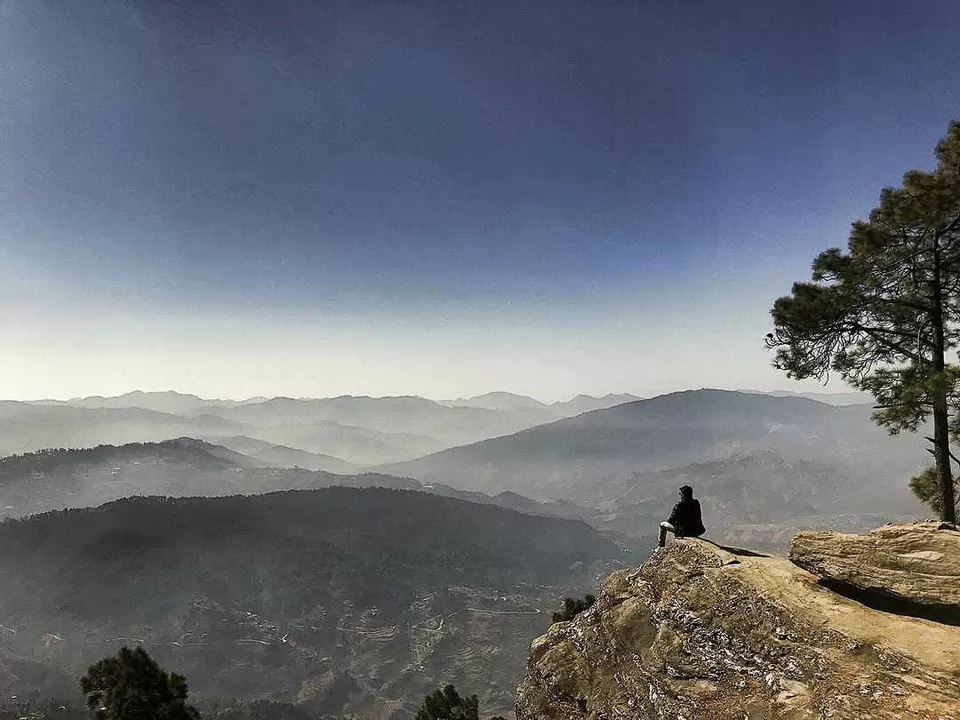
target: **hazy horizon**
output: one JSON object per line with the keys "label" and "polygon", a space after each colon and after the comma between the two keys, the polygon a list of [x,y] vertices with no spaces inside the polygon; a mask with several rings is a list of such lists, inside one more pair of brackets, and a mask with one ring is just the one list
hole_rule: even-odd
{"label": "hazy horizon", "polygon": [[869,212],[883,186],[897,183],[905,169],[932,166],[932,149],[960,105],[956,4],[930,1],[923,9],[891,2],[772,4],[751,0],[731,9],[719,3],[496,1],[468,8],[427,0],[398,4],[352,2],[206,5],[113,0],[67,5],[41,0],[8,0],[0,5],[0,190],[0,320],[6,345],[0,360],[0,398],[61,398],[171,387],[209,397],[412,393],[441,398],[475,395],[497,387],[547,399],[625,391],[648,396],[691,386],[803,390],[772,369],[763,342],[773,301],[806,276],[817,251],[845,243],[849,224]]}
{"label": "hazy horizon", "polygon": [[405,397],[416,397],[437,402],[451,402],[459,400],[466,400],[499,393],[530,398],[544,404],[561,403],[570,401],[578,397],[587,396],[601,398],[607,395],[633,395],[641,399],[647,399],[661,395],[702,390],[713,390],[748,393],[776,393],[815,394],[839,396],[860,393],[852,388],[827,387],[820,385],[811,386],[807,383],[798,383],[794,388],[761,390],[754,388],[700,387],[678,388],[661,393],[646,395],[628,391],[617,391],[606,393],[595,393],[581,392],[554,398],[539,397],[526,393],[497,389],[463,395],[447,397],[433,397],[417,393],[399,393],[383,395],[372,395],[346,392],[329,395],[289,395],[265,393],[243,396],[211,396],[168,388],[152,390],[135,389],[108,395],[90,393],[66,397],[42,397],[0,398],[0,400],[34,402],[50,401],[55,402],[65,402],[100,397],[108,398],[119,397],[135,393],[154,394],[170,393],[196,396],[203,400],[218,401],[244,401],[260,398],[269,399],[282,398],[303,400],[330,399],[341,397],[363,397],[377,399]]}

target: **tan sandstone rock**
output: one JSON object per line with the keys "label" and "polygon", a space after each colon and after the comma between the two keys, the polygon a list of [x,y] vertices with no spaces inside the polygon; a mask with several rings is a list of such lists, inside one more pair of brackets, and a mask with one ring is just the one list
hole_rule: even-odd
{"label": "tan sandstone rock", "polygon": [[790,549],[790,561],[826,580],[862,593],[945,610],[951,606],[955,607],[960,621],[960,532],[938,523],[916,523],[899,525],[885,525],[865,535],[820,531],[803,531],[794,536]]}
{"label": "tan sandstone rock", "polygon": [[608,578],[594,606],[569,622],[556,623],[532,644],[527,673],[517,692],[517,716],[519,720],[789,720],[829,718],[836,720],[960,720],[960,627],[873,610],[818,585],[817,578],[782,558],[732,554],[702,540],[682,539],[659,551],[640,568],[617,572]]}

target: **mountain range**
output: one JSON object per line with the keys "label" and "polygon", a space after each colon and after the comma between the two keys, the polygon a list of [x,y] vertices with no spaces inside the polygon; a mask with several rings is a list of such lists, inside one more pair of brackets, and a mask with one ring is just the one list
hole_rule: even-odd
{"label": "mountain range", "polygon": [[[0,456],[51,448],[72,448],[155,441],[184,436],[220,441],[226,438],[248,438],[268,444],[256,452],[270,452],[270,462],[296,463],[311,469],[346,472],[356,467],[410,459],[458,445],[511,433],[591,409],[612,405],[630,396],[579,396],[566,403],[547,405],[530,398],[501,393],[445,403],[412,396],[374,398],[353,396],[314,399],[281,397],[238,400],[211,400],[180,392],[134,392],[114,397],[93,396],[63,401],[0,402]],[[292,450],[310,453],[295,459]]]}
{"label": "mountain range", "polygon": [[[841,521],[856,526],[874,523],[878,517],[902,518],[924,512],[907,490],[907,479],[925,465],[926,457],[920,438],[912,435],[891,436],[872,422],[869,405],[835,406],[804,398],[709,390],[676,393],[590,412],[501,437],[451,449],[406,462],[379,466],[378,471],[490,493],[512,491],[538,500],[565,501],[596,511],[621,530],[631,525],[637,535],[646,536],[669,511],[679,485],[689,481],[699,491],[712,532],[735,542],[746,538],[775,544],[805,523],[839,523],[838,513],[853,514]],[[753,500],[767,498],[760,508]]]}
{"label": "mountain range", "polygon": [[[508,491],[492,495],[450,487],[442,483],[424,484],[410,478],[396,477],[373,472],[338,474],[299,467],[282,467],[264,460],[272,447],[257,457],[222,446],[186,437],[154,443],[133,443],[121,446],[102,445],[94,448],[49,450],[0,458],[0,517],[19,518],[50,511],[97,506],[128,497],[147,496],[174,497],[252,495],[288,490],[318,489],[332,487],[373,487],[413,490],[550,517],[584,518],[583,509],[564,503],[539,502]],[[265,444],[249,439],[228,438],[236,448],[259,450]],[[291,451],[298,461],[306,453]]]}
{"label": "mountain range", "polygon": [[[235,467],[195,476],[169,462],[148,481],[124,469],[124,483],[101,467],[101,478],[64,506],[31,500],[11,487],[0,493],[1,506],[38,509],[94,504],[131,494],[223,494],[327,486],[333,481],[306,472],[333,472],[351,476],[371,470],[389,476],[415,479],[417,484],[493,496],[507,491],[540,503],[538,511],[585,519],[606,530],[647,540],[651,523],[668,511],[676,485],[695,468],[707,506],[717,508],[711,528],[736,540],[776,543],[803,524],[846,524],[923,512],[906,491],[907,479],[923,466],[926,458],[916,436],[891,437],[872,423],[870,405],[834,405],[791,394],[697,390],[638,400],[630,396],[582,397],[549,405],[523,395],[496,393],[439,403],[419,397],[213,400],[175,393],[133,393],[113,398],[86,398],[55,404],[0,402],[0,453],[21,452],[39,447],[77,447],[163,440],[182,437],[202,439],[240,454]],[[737,472],[743,487],[736,492],[754,497],[808,484],[810,476],[823,478],[813,504],[805,509],[782,500],[794,519],[752,514],[746,501],[734,502],[732,486],[714,480]],[[49,488],[38,482],[33,497],[52,496]],[[843,519],[831,511],[842,506],[851,510]],[[578,409],[598,405],[602,407],[568,416]]]}
{"label": "mountain range", "polygon": [[828,527],[851,530],[926,514],[908,492],[906,480],[927,462],[921,434],[892,437],[873,424],[869,404],[832,404],[790,395],[698,390],[636,400],[632,396],[580,397],[556,406],[504,392],[440,403],[414,397],[215,401],[172,393],[147,393],[55,403],[0,403],[0,504],[1,575],[6,592],[0,596],[0,694],[73,692],[77,670],[123,643],[144,643],[165,663],[186,672],[201,700],[225,696],[293,703],[311,716],[409,718],[416,699],[446,681],[477,693],[491,712],[506,712],[529,639],[544,629],[548,612],[563,596],[590,591],[599,574],[652,547],[657,522],[668,514],[680,484],[692,484],[701,500],[709,539],[760,548],[780,548],[798,527]]}

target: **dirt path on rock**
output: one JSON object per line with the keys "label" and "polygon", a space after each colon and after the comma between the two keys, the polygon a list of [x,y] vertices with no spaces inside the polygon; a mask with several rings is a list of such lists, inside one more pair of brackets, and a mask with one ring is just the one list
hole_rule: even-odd
{"label": "dirt path on rock", "polygon": [[783,558],[738,556],[739,565],[725,568],[727,572],[736,569],[746,581],[789,612],[806,617],[812,624],[826,626],[862,643],[889,650],[917,660],[932,671],[939,671],[951,676],[960,675],[960,626],[945,625],[923,619],[893,614],[870,608],[818,585],[816,577]]}

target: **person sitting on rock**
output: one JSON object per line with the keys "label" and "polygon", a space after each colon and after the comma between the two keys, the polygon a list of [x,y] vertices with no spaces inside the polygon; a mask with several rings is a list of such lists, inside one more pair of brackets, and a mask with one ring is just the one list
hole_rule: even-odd
{"label": "person sitting on rock", "polygon": [[666,536],[668,532],[674,533],[676,537],[699,537],[706,532],[702,522],[700,502],[693,497],[693,491],[692,487],[685,485],[679,488],[680,500],[674,507],[668,520],[660,523],[659,540],[658,547],[664,547],[666,542]]}

